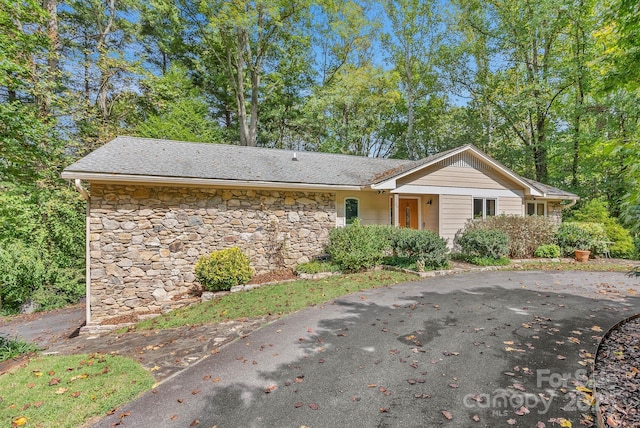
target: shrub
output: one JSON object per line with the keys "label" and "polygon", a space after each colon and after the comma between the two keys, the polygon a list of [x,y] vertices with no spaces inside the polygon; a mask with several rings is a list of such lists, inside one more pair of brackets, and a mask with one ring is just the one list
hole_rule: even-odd
{"label": "shrub", "polygon": [[390,246],[389,238],[392,230],[389,226],[369,225],[362,225],[357,218],[351,225],[339,228],[335,228],[330,231],[328,243],[326,249],[327,253],[331,255],[333,261],[345,270],[351,271],[355,271],[372,267],[378,265],[389,250]]}
{"label": "shrub", "polygon": [[499,216],[489,217],[484,220],[480,219],[476,220],[470,220],[459,233],[460,235],[465,232],[471,230],[501,230],[507,234],[509,241],[509,250],[508,255],[512,258],[524,258],[533,256],[535,251],[540,245],[554,243],[554,235],[558,226],[554,221],[548,218],[539,216],[527,216],[501,215]]}
{"label": "shrub", "polygon": [[195,275],[204,288],[208,291],[224,291],[229,290],[234,286],[248,282],[251,278],[253,274],[249,259],[236,247],[213,252],[209,255],[200,257],[195,266]]}
{"label": "shrub", "polygon": [[606,203],[598,199],[593,199],[588,201],[580,208],[572,212],[571,219],[574,222],[600,223],[603,225],[605,234],[610,242],[609,250],[612,257],[625,258],[630,258],[634,257],[634,244],[633,239],[629,231],[620,224],[617,219],[610,216]]}
{"label": "shrub", "polygon": [[559,228],[556,235],[557,244],[561,249],[562,254],[566,256],[573,254],[575,250],[588,250],[595,254],[601,254],[607,250],[606,241],[608,240],[602,224],[598,223],[572,222],[565,222]]}
{"label": "shrub", "polygon": [[29,189],[18,186],[10,186],[0,193],[0,297],[3,301],[2,311],[6,313],[17,312],[22,304],[31,298],[40,309],[50,309],[77,302],[85,292],[83,277],[84,275],[85,234],[84,203],[76,192],[66,189]]}
{"label": "shrub", "polygon": [[391,235],[391,245],[395,256],[408,259],[411,263],[415,263],[423,269],[433,269],[442,267],[447,265],[449,258],[446,240],[442,238],[432,231],[403,228],[394,230]]}
{"label": "shrub", "polygon": [[488,257],[497,260],[507,255],[509,250],[508,245],[508,236],[504,231],[487,229],[479,229],[475,230],[468,230],[456,238],[456,245],[460,247],[462,253],[467,259],[475,257]]}
{"label": "shrub", "polygon": [[535,257],[544,258],[558,258],[561,254],[561,250],[559,246],[555,244],[545,244],[540,246],[536,249],[534,253]]}

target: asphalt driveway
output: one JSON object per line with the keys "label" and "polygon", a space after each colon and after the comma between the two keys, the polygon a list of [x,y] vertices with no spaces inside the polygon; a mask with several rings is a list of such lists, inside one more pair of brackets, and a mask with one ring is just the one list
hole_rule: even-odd
{"label": "asphalt driveway", "polygon": [[587,395],[590,364],[600,337],[617,320],[640,311],[639,282],[620,273],[562,272],[487,272],[435,278],[355,294],[325,305],[309,308],[269,324],[172,377],[153,390],[99,422],[96,426],[165,427],[203,426],[208,427],[436,427],[559,426],[569,420],[574,427],[588,421],[590,410],[583,400]]}

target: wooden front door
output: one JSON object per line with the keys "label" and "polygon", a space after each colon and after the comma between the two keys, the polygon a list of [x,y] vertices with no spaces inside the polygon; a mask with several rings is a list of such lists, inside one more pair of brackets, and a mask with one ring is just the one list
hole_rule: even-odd
{"label": "wooden front door", "polygon": [[399,202],[399,214],[398,218],[400,227],[407,228],[418,229],[418,199],[404,199],[400,198],[398,204]]}

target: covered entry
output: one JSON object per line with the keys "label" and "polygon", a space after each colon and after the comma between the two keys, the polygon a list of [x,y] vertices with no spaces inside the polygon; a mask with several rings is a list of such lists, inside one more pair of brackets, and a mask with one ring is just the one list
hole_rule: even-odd
{"label": "covered entry", "polygon": [[418,198],[399,198],[398,221],[399,227],[406,228],[419,229],[419,202]]}

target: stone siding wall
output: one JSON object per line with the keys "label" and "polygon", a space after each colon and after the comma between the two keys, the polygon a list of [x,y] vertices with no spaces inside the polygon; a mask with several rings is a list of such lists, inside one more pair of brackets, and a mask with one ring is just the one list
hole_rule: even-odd
{"label": "stone siding wall", "polygon": [[92,184],[91,186],[90,221],[91,295],[91,324],[99,324],[105,320],[161,312],[180,305],[180,299],[198,287],[193,268],[198,258],[215,250],[237,246],[250,258],[252,267],[259,273],[282,267],[292,267],[322,252],[330,229],[336,226],[335,194],[330,193],[259,190],[239,190],[179,187],[150,187],[130,185]]}
{"label": "stone siding wall", "polygon": [[547,202],[547,216],[559,225],[562,221],[562,207],[560,203],[561,202],[549,201],[551,202]]}

